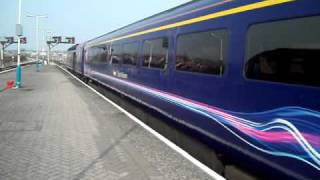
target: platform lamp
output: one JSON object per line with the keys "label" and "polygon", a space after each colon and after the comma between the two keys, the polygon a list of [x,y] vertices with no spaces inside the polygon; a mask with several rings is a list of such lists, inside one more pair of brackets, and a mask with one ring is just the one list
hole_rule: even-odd
{"label": "platform lamp", "polygon": [[21,22],[21,12],[22,0],[19,0],[18,5],[18,17],[16,27],[17,45],[17,57],[16,74],[16,88],[20,88],[21,86],[21,74],[20,57],[20,48],[21,42],[20,38],[23,34],[23,32]]}
{"label": "platform lamp", "polygon": [[[52,34],[52,31],[45,29],[44,28],[43,39],[46,45],[47,43],[47,42],[49,39],[49,34]],[[47,58],[47,63],[50,64],[50,47],[48,47]]]}
{"label": "platform lamp", "polygon": [[42,18],[47,18],[47,16],[45,15],[34,15],[28,14],[27,17],[30,17],[35,18],[36,22],[36,49],[37,47],[36,62],[37,60],[36,67],[38,73],[40,70],[39,54],[39,19]]}

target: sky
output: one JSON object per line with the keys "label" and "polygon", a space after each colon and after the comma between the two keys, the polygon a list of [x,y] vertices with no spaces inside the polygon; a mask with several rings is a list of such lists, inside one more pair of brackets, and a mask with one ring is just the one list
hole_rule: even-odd
{"label": "sky", "polygon": [[[191,0],[104,0],[22,0],[22,19],[23,33],[28,39],[28,43],[21,47],[28,50],[36,49],[35,33],[36,31],[35,22],[35,18],[25,17],[29,14],[45,15],[49,18],[40,18],[40,29],[39,34],[40,48],[45,48],[45,35],[75,36],[77,44],[93,38],[152,15],[190,1]],[[18,0],[0,0],[0,36],[13,36],[15,33],[15,26],[17,22]],[[55,48],[61,50],[70,47],[70,45],[58,45],[60,46]],[[11,45],[9,49],[15,49],[17,45]]]}

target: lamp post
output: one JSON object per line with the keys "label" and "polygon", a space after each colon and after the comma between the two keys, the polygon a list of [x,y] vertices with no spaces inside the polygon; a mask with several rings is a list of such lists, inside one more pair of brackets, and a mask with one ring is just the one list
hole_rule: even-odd
{"label": "lamp post", "polygon": [[[51,47],[48,45],[47,60],[47,62],[50,66],[50,51]],[[44,35],[46,38],[45,42],[47,45],[48,38],[49,36],[48,35],[53,33],[50,31],[45,31]]]}
{"label": "lamp post", "polygon": [[16,33],[18,41],[17,42],[17,58],[16,75],[16,88],[20,88],[21,86],[21,75],[20,58],[20,48],[21,42],[20,38],[22,35],[21,17],[21,8],[22,0],[19,0],[18,5],[18,18],[16,28]]}
{"label": "lamp post", "polygon": [[37,62],[36,65],[37,72],[41,71],[40,70],[39,63],[40,63],[39,60],[39,19],[42,18],[47,18],[47,16],[45,15],[27,15],[27,17],[30,17],[35,18],[36,22],[36,48],[37,52],[36,57]]}

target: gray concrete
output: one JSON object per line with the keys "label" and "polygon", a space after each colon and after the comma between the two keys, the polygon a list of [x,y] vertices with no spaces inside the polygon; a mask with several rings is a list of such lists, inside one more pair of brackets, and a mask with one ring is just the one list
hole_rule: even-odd
{"label": "gray concrete", "polygon": [[[123,179],[129,180],[133,179],[142,180],[146,179],[157,180],[163,179],[167,180],[174,179],[210,179],[209,176],[136,124],[122,113],[71,77],[54,66],[45,66],[40,73],[35,73],[35,66],[23,68],[22,79],[23,89],[5,91],[0,93],[0,179],[24,179],[36,180],[43,179]],[[14,72],[0,74],[0,90],[4,85],[6,80],[15,79]]]}

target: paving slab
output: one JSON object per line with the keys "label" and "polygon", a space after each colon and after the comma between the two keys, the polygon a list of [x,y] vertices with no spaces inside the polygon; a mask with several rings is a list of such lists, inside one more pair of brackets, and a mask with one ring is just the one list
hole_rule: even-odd
{"label": "paving slab", "polygon": [[[35,66],[29,66],[22,69],[22,88],[0,92],[0,180],[22,180],[57,179],[61,180],[68,179],[85,179],[130,180],[134,179],[141,180],[149,180],[212,179],[211,177],[131,120],[123,113],[101,98],[79,82],[55,66],[43,66],[40,73],[35,71]],[[6,80],[15,79],[14,71],[0,74],[0,89],[4,87]]]}

